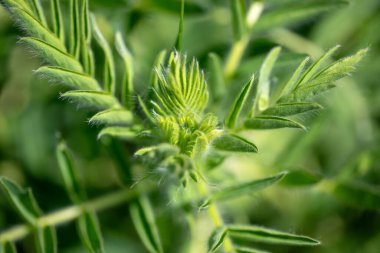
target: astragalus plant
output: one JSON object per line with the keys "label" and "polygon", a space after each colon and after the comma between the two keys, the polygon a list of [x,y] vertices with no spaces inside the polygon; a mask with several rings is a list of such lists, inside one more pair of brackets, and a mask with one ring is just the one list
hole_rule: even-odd
{"label": "astragalus plant", "polygon": [[[253,131],[264,129],[293,128],[303,131],[308,128],[299,120],[322,109],[316,97],[335,87],[335,81],[351,74],[367,50],[361,50],[353,55],[334,61],[332,57],[339,47],[333,47],[314,61],[307,56],[290,75],[275,81],[274,70],[282,49],[276,46],[268,52],[258,72],[246,77],[246,83],[235,84],[232,80],[249,44],[252,31],[268,30],[272,25],[295,22],[341,5],[341,1],[312,1],[308,4],[288,1],[294,9],[267,9],[266,2],[256,2],[231,0],[231,20],[234,36],[230,51],[224,60],[220,55],[210,52],[207,68],[183,48],[183,30],[185,3],[181,1],[177,39],[171,48],[162,50],[157,56],[148,88],[144,90],[135,83],[135,57],[123,41],[129,35],[114,30],[114,46],[108,42],[97,24],[96,15],[90,13],[88,0],[44,1],[42,5],[38,0],[2,0],[3,4],[23,32],[20,42],[27,48],[42,59],[45,64],[35,70],[35,74],[54,83],[65,85],[71,89],[62,93],[60,98],[90,110],[93,114],[89,119],[89,124],[99,126],[98,138],[110,140],[98,143],[109,149],[119,169],[122,185],[119,191],[92,199],[88,198],[84,186],[79,179],[71,153],[63,138],[59,137],[56,153],[65,187],[73,205],[47,214],[41,211],[30,189],[24,189],[5,177],[1,177],[1,186],[8,199],[25,223],[3,231],[0,235],[1,250],[5,253],[17,252],[15,244],[31,233],[35,239],[35,249],[28,248],[21,252],[60,252],[59,240],[55,234],[59,224],[76,222],[79,236],[88,252],[105,252],[104,242],[96,212],[116,206],[128,206],[130,213],[122,211],[118,215],[130,216],[141,242],[150,253],[174,252],[233,252],[238,253],[265,252],[259,249],[267,244],[302,246],[316,246],[320,244],[318,240],[308,237],[251,224],[237,224],[231,216],[219,207],[219,203],[262,190],[278,182],[287,175],[286,170],[267,178],[228,181],[222,172],[224,160],[236,153],[248,153],[259,156],[254,138],[243,138]],[[162,228],[154,215],[162,210],[163,206],[176,212],[177,219],[187,222],[187,233],[176,231],[176,226]],[[209,237],[195,242],[197,219],[207,213],[214,227],[204,227]],[[184,233],[185,239],[177,242],[168,240],[174,233]],[[157,192],[169,197],[160,203]],[[169,242],[161,243],[163,236]],[[131,236],[125,233],[126,240]]]}

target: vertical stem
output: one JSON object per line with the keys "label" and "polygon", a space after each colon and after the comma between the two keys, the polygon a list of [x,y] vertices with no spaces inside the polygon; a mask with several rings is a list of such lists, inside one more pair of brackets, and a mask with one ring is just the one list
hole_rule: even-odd
{"label": "vertical stem", "polygon": [[225,68],[225,78],[228,79],[232,77],[236,70],[239,64],[244,53],[246,48],[248,45],[250,39],[249,36],[245,35],[242,38],[237,41],[235,41],[227,58]]}
{"label": "vertical stem", "polygon": [[[250,7],[245,17],[244,21],[247,28],[245,32],[241,36],[239,39],[235,40],[233,44],[230,52],[227,58],[225,66],[225,78],[228,79],[232,77],[236,70],[247,47],[250,40],[250,33],[253,27],[261,15],[264,8],[264,4],[260,2],[254,2]],[[234,32],[237,33],[237,31]]]}
{"label": "vertical stem", "polygon": [[[216,204],[215,203],[211,203],[208,207],[208,213],[216,228],[223,227],[224,223],[222,216],[219,211]],[[209,190],[207,186],[204,182],[205,181],[200,180],[197,184],[198,190],[201,196],[205,196],[204,197],[209,195]],[[229,253],[233,253],[235,252],[231,239],[228,236],[228,234],[224,240],[223,246],[226,252]]]}

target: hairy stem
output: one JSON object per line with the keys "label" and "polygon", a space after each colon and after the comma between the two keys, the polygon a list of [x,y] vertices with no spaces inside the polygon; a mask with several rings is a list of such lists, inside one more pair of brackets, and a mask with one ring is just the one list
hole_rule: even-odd
{"label": "hairy stem", "polygon": [[[139,191],[136,189],[125,188],[125,189],[102,196],[93,200],[90,200],[80,205],[66,207],[66,208],[56,211],[41,217],[36,220],[34,228],[30,226],[26,225],[18,225],[5,231],[0,234],[0,243],[8,241],[16,241],[21,239],[25,237],[30,233],[36,228],[42,228],[48,226],[55,226],[69,222],[75,219],[80,216],[83,212],[83,210],[92,211],[96,212],[114,207],[130,201],[135,198],[139,196]],[[145,191],[149,191],[152,189],[145,189]]]}
{"label": "hairy stem", "polygon": [[[216,228],[222,227],[224,226],[224,222],[222,216],[215,203],[211,203],[208,207],[208,212],[210,217]],[[208,187],[205,183],[204,181],[200,180],[197,184],[198,190],[201,196],[205,197],[210,195],[210,193]],[[227,235],[223,243],[224,250],[228,253],[234,253],[235,251],[231,240]]]}

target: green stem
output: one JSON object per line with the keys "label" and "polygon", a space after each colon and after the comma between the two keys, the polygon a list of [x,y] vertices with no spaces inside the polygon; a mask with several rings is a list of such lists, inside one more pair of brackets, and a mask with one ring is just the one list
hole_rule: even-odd
{"label": "green stem", "polygon": [[[222,216],[219,211],[216,204],[215,203],[211,203],[208,207],[207,211],[208,211],[210,217],[216,228],[222,227],[224,226],[224,222]],[[201,196],[206,197],[210,195],[210,193],[208,187],[205,183],[204,181],[200,180],[197,184],[198,190]],[[231,240],[227,235],[223,243],[224,250],[228,253],[234,253],[235,251]]]}
{"label": "green stem", "polygon": [[224,75],[226,79],[230,78],[234,75],[236,70],[239,65],[245,51],[249,43],[252,29],[255,24],[261,15],[264,7],[264,4],[260,2],[254,2],[250,7],[245,17],[244,21],[247,28],[240,38],[233,43],[231,50],[227,58],[225,66]]}
{"label": "green stem", "polygon": [[225,66],[224,74],[226,79],[227,79],[231,78],[234,74],[238,66],[247,47],[250,40],[250,36],[245,35],[240,39],[236,41],[235,41],[227,58]]}
{"label": "green stem", "polygon": [[[55,226],[66,223],[75,219],[81,215],[84,209],[85,210],[97,212],[102,210],[107,209],[120,205],[133,199],[139,196],[139,192],[135,189],[126,188],[119,191],[102,196],[93,200],[87,201],[80,205],[67,207],[63,209],[54,212],[41,217],[36,220],[35,225],[38,228],[42,228],[48,226]],[[0,243],[11,241],[16,241],[21,239],[25,237],[36,228],[26,225],[18,225],[5,231],[0,234]],[[146,191],[150,191],[152,189],[145,189]]]}

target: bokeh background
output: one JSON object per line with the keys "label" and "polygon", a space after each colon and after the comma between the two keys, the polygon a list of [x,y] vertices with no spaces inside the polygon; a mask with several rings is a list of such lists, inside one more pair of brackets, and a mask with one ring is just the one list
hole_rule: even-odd
{"label": "bokeh background", "polygon": [[[307,53],[316,59],[328,48],[341,44],[336,58],[348,55],[364,47],[369,47],[369,52],[352,77],[339,81],[339,87],[320,98],[325,109],[309,118],[301,118],[309,128],[307,132],[294,130],[257,131],[244,134],[258,145],[260,152],[253,156],[233,156],[215,171],[220,177],[244,179],[269,175],[285,169],[291,172],[288,180],[259,194],[227,202],[222,205],[227,221],[257,224],[292,232],[309,235],[322,241],[322,246],[306,248],[262,246],[274,252],[299,252],[328,253],[333,252],[368,253],[380,252],[380,42],[380,0],[351,0],[347,3],[317,15],[284,16],[284,24],[261,25],[252,35],[252,39],[242,62],[231,82],[239,88],[254,73],[258,72],[262,60],[270,48],[282,44],[284,51],[275,70],[279,80],[291,72]],[[22,32],[13,23],[4,9],[0,7],[0,175],[8,177],[22,185],[32,187],[42,209],[47,212],[70,205],[62,184],[55,155],[55,148],[58,133],[65,138],[75,154],[76,163],[90,196],[98,196],[119,188],[119,180],[110,156],[97,138],[98,127],[87,125],[88,112],[59,99],[59,93],[65,89],[37,78],[31,72],[42,63],[16,41]],[[90,0],[90,8],[97,16],[98,21],[108,40],[112,42],[115,29],[123,31],[136,61],[135,88],[143,94],[149,82],[154,59],[160,50],[173,48],[178,26],[178,12],[181,2],[174,0]],[[233,40],[228,0],[188,0],[185,17],[184,48],[188,55],[197,57],[207,72],[207,56],[211,51],[225,57]],[[145,252],[131,224],[126,206],[99,213],[107,252]],[[170,206],[170,197],[161,201],[158,213],[161,234],[165,245],[173,253],[182,252],[180,244],[186,244],[188,234],[185,223]],[[59,252],[86,252],[74,232],[76,226],[69,224],[58,227]],[[0,198],[0,232],[21,221],[1,193]],[[267,10],[289,10],[303,6],[305,1],[287,1],[264,0]],[[205,244],[209,225],[204,217],[197,225],[199,232],[194,245]],[[33,239],[29,237],[18,243],[19,252],[32,252]],[[199,252],[196,246],[191,246],[194,253]],[[225,110],[222,104],[215,112]]]}

